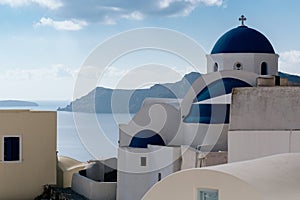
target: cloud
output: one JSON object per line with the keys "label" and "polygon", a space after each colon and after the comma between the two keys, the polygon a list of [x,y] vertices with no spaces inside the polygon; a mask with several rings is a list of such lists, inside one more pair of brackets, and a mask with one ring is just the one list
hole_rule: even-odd
{"label": "cloud", "polygon": [[188,16],[193,10],[199,6],[215,6],[219,7],[225,4],[225,0],[127,0],[129,1],[121,0],[102,0],[100,1],[90,0],[18,0],[0,0],[0,5],[7,5],[14,7],[37,5],[41,7],[48,8],[47,16],[42,17],[37,25],[51,26],[58,30],[70,30],[72,31],[79,30],[91,23],[98,23],[108,25],[114,25],[123,21],[124,20],[142,20],[146,18],[157,17],[177,17]]}
{"label": "cloud", "polygon": [[105,16],[103,20],[102,19],[102,24],[107,25],[114,25],[118,23],[114,20],[115,19],[108,17],[110,16]]}
{"label": "cloud", "polygon": [[2,69],[0,75],[0,91],[1,89],[0,99],[40,99],[47,100],[72,98],[74,85],[76,78],[76,70],[65,65],[61,64],[57,64],[50,67],[36,68],[27,68],[29,69],[20,68]]}
{"label": "cloud", "polygon": [[146,18],[157,17],[180,17],[189,15],[196,7],[201,6],[215,6],[219,7],[224,4],[224,0],[152,0],[148,1],[142,0],[132,0],[128,1],[120,0],[103,0],[99,1],[89,0],[61,0],[63,5],[63,6],[54,12],[49,12],[52,18],[69,19],[79,19],[91,23],[100,23],[104,24],[111,25],[121,22],[123,20],[142,20]]}
{"label": "cloud", "polygon": [[222,1],[224,0],[200,0],[200,2],[208,6],[222,6],[224,2]]}
{"label": "cloud", "polygon": [[53,19],[49,18],[48,18],[42,17],[39,22],[34,25],[37,26],[49,26],[54,28],[57,30],[75,31],[80,30],[84,27],[88,25],[88,23],[84,21],[80,20],[71,19],[73,20],[54,21]]}
{"label": "cloud", "polygon": [[63,6],[63,3],[61,1],[57,0],[0,0],[0,4],[4,5],[8,5],[12,7],[15,7],[28,6],[33,4],[53,10],[57,9]]}
{"label": "cloud", "polygon": [[56,64],[58,65],[54,65],[49,68],[24,69],[19,68],[9,69],[1,72],[0,78],[4,80],[13,80],[18,81],[23,80],[21,81],[28,80],[32,80],[61,79],[73,79],[77,76],[77,71],[65,65],[61,64]]}
{"label": "cloud", "polygon": [[223,5],[223,0],[156,0],[158,7],[153,9],[157,9],[157,13],[164,16],[171,16],[176,17],[183,16],[187,16],[197,7],[201,5],[206,6],[217,6],[219,7]]}
{"label": "cloud", "polygon": [[159,0],[158,3],[159,7],[162,8],[167,8],[177,3],[184,3],[181,5],[196,5],[203,4],[207,6],[221,6],[223,4],[223,0]]}
{"label": "cloud", "polygon": [[138,11],[135,11],[129,14],[123,15],[122,14],[122,18],[128,19],[131,20],[143,20],[144,17],[143,14]]}
{"label": "cloud", "polygon": [[280,53],[279,66],[280,71],[287,72],[287,73],[296,74],[300,75],[299,73],[300,63],[300,51],[296,50],[290,50],[292,51],[288,51]]}

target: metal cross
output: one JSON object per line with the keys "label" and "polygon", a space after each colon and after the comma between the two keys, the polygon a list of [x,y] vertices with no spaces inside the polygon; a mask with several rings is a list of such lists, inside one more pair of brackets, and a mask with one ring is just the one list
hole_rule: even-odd
{"label": "metal cross", "polygon": [[245,26],[244,23],[247,19],[243,14],[239,19],[239,22],[240,20],[242,24],[241,25],[241,26]]}

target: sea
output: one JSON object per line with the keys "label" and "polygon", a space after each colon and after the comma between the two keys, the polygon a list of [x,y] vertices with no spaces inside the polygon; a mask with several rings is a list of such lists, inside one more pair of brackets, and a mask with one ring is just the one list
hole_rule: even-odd
{"label": "sea", "polygon": [[[119,132],[118,130],[119,124],[127,124],[132,117],[132,115],[123,113],[111,114],[81,113],[57,111],[57,151],[59,156],[67,156],[83,162],[91,160],[100,160],[113,157],[117,157],[117,151]],[[0,107],[0,109],[24,109],[50,111],[56,111],[58,107],[64,107],[70,103],[67,101],[35,101],[39,106],[25,107]]]}

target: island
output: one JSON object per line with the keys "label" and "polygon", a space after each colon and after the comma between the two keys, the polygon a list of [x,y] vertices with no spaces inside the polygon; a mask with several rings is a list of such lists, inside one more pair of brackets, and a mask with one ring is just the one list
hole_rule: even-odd
{"label": "island", "polygon": [[[129,110],[129,113],[136,113],[140,108],[145,98],[183,98],[195,80],[199,78],[201,74],[197,72],[192,72],[187,74],[179,81],[174,83],[156,84],[149,88],[145,89],[130,90],[118,89],[113,89],[101,87],[97,87],[86,95],[80,98],[73,101],[69,104],[62,108],[61,107],[56,110],[60,111],[66,111],[70,112],[74,111],[73,107],[75,104],[76,112],[97,113],[127,113]],[[280,72],[277,75],[283,78],[287,78],[289,82],[289,85],[296,86],[300,86],[300,77],[296,75],[292,75]],[[114,104],[114,110],[112,110],[112,101]],[[129,106],[127,102],[129,98]],[[92,103],[95,102],[95,105]]]}
{"label": "island", "polygon": [[1,100],[0,103],[0,107],[25,107],[25,106],[27,107],[38,106],[38,104],[34,102],[29,101],[15,100]]}

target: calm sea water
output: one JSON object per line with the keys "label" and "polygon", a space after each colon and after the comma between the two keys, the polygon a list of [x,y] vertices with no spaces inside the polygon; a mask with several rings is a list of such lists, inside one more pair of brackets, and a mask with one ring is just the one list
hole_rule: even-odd
{"label": "calm sea water", "polygon": [[[128,123],[131,118],[131,115],[125,114],[104,114],[82,113],[62,112],[60,110],[57,114],[57,149],[59,155],[68,156],[76,159],[80,161],[87,161],[91,159],[103,159],[117,156],[118,130],[118,124],[123,123]],[[21,109],[44,110],[56,111],[57,108],[66,106],[69,103],[65,101],[35,101],[40,105],[36,107],[1,107],[0,109]]]}

